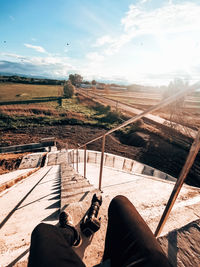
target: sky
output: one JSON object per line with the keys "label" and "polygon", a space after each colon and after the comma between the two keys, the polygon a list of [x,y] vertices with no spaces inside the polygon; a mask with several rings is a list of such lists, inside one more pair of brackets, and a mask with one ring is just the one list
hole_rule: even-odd
{"label": "sky", "polygon": [[15,0],[0,0],[0,72],[68,79],[68,74],[77,73],[83,76],[85,80],[109,81],[126,84],[135,83],[147,85],[166,85],[176,78],[182,79],[194,83],[199,81],[200,63],[200,0],[194,0],[117,0]]}

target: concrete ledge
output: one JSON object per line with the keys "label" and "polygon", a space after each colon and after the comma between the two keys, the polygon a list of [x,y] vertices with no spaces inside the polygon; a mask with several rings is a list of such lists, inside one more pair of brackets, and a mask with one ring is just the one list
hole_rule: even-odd
{"label": "concrete ledge", "polygon": [[46,147],[56,146],[55,145],[55,140],[46,139],[48,140],[43,140],[42,139],[40,143],[35,143],[25,144],[13,146],[4,147],[0,147],[0,153],[13,153],[26,152],[31,151],[31,152],[40,150],[44,151]]}
{"label": "concrete ledge", "polygon": [[23,157],[23,158],[20,164],[19,169],[23,169],[34,168],[40,167],[44,156],[45,156],[45,153],[41,153],[42,152],[38,153],[35,153],[29,154]]}
{"label": "concrete ledge", "polygon": [[[26,178],[40,169],[41,168],[34,168],[36,169],[32,169],[20,175],[20,173],[17,177],[8,179],[8,180],[0,185],[0,192],[1,192],[11,187],[17,183],[18,182]],[[9,173],[10,177],[12,173]]]}

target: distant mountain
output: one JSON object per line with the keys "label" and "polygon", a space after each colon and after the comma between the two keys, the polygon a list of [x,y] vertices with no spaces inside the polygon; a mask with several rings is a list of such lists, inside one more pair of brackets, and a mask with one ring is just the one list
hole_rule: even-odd
{"label": "distant mountain", "polygon": [[0,74],[0,82],[3,83],[10,83],[8,82],[15,83],[33,84],[54,85],[62,85],[64,84],[64,80],[52,79],[47,78],[35,77],[32,76],[32,77],[26,75],[22,75],[20,76],[17,74],[8,75],[8,73],[3,72],[1,76]]}
{"label": "distant mountain", "polygon": [[[0,76],[16,76],[29,78],[42,79],[43,79],[62,80],[60,81],[65,80],[66,80],[69,78],[65,76],[66,77],[53,77],[49,75],[50,76],[46,75],[47,76],[39,75],[34,75],[28,74],[27,76],[27,74],[12,72],[13,73],[7,72],[1,72],[0,70]],[[97,82],[108,83],[110,84],[113,83],[120,85],[128,85],[128,83],[123,81],[110,80],[106,79],[98,79]]]}
{"label": "distant mountain", "polygon": [[0,76],[16,76],[29,78],[44,79],[60,80],[63,80],[67,78],[62,77],[64,78],[55,78],[47,76],[34,75],[28,74],[30,75],[18,73],[1,72],[0,72]]}

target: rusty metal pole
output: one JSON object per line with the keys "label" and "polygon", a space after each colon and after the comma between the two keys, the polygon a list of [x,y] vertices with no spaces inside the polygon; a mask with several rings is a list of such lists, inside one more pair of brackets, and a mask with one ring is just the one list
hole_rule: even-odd
{"label": "rusty metal pole", "polygon": [[76,155],[77,167],[76,165],[77,169],[76,167],[78,173],[78,159],[79,161],[78,156],[78,148],[76,151]]}
{"label": "rusty metal pole", "polygon": [[74,149],[73,151],[73,169],[74,167]]}
{"label": "rusty metal pole", "polygon": [[86,178],[86,165],[87,161],[86,156],[86,144],[84,147],[84,178]]}
{"label": "rusty metal pole", "polygon": [[68,164],[71,165],[71,152],[69,152],[68,155]]}
{"label": "rusty metal pole", "polygon": [[101,158],[100,167],[99,182],[99,190],[101,191],[102,178],[103,170],[103,165],[104,157],[105,143],[105,136],[106,138],[105,134],[102,139],[102,147]]}
{"label": "rusty metal pole", "polygon": [[164,226],[172,208],[176,200],[189,171],[193,164],[197,154],[200,148],[200,128],[195,139],[190,149],[187,159],[177,180],[172,192],[165,209],[158,225],[154,235],[155,235],[156,238],[161,232]]}

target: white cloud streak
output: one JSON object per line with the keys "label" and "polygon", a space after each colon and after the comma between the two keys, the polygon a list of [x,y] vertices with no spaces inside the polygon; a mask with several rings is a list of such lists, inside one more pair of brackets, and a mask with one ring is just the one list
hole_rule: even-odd
{"label": "white cloud streak", "polygon": [[104,35],[106,36],[103,36],[97,39],[95,44],[92,46],[96,47],[100,47],[106,44],[112,43],[113,41],[113,39],[108,35]]}
{"label": "white cloud streak", "polygon": [[150,0],[141,0],[140,3],[143,4],[149,1]]}
{"label": "white cloud streak", "polygon": [[118,36],[113,37],[108,35],[98,38],[95,45],[97,47],[104,47],[104,51],[106,55],[111,55],[116,53],[126,44],[138,36],[151,35],[155,35],[187,32],[191,31],[200,30],[200,6],[193,3],[186,2],[181,4],[173,4],[171,3],[159,8],[150,11],[144,10],[141,6],[131,5],[125,17],[121,19],[121,24],[123,27],[123,32]]}
{"label": "white cloud streak", "polygon": [[41,46],[37,46],[29,44],[24,44],[25,47],[33,49],[38,52],[43,53],[47,53],[45,49]]}
{"label": "white cloud streak", "polygon": [[57,56],[49,55],[45,57],[32,57],[9,53],[0,53],[1,58],[4,65],[6,64],[6,66],[10,66],[10,70],[16,73],[25,73],[26,75],[26,71],[32,75],[44,75],[54,77],[66,77],[67,80],[67,77],[69,72],[74,71],[74,72],[78,69],[71,63],[71,59],[67,57],[61,57]]}
{"label": "white cloud streak", "polygon": [[200,25],[199,17],[200,15],[200,6],[193,3],[187,3],[177,4],[173,4],[165,5],[164,7],[158,8],[152,11],[145,11],[133,5],[130,6],[127,15],[123,18],[121,22],[124,27],[125,32],[133,35],[133,36],[141,34],[156,34],[159,32],[172,33],[179,32],[188,31],[196,29],[199,29]]}
{"label": "white cloud streak", "polygon": [[86,58],[92,61],[96,61],[94,62],[99,61],[103,61],[104,60],[104,56],[103,56],[100,54],[96,52],[90,52],[92,53],[88,53],[86,56]]}

